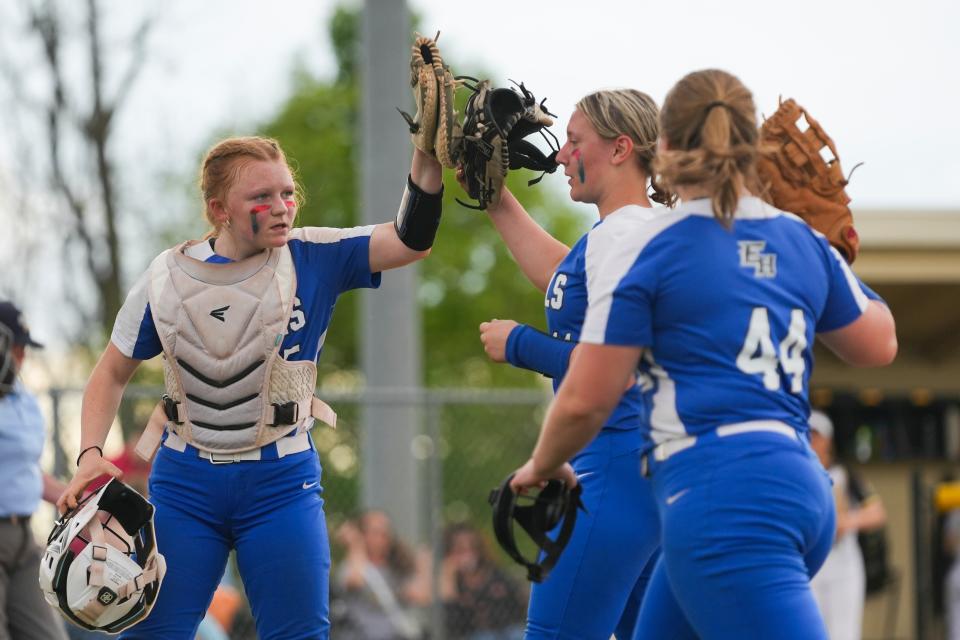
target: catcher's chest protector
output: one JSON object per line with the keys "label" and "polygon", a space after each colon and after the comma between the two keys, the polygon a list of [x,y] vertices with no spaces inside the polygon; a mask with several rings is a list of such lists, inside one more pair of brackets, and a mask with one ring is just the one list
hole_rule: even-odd
{"label": "catcher's chest protector", "polygon": [[226,264],[206,263],[183,254],[190,242],[161,253],[151,264],[148,294],[152,316],[163,347],[166,396],[164,402],[169,425],[183,440],[204,451],[234,453],[253,449],[276,440],[291,432],[293,425],[302,430],[312,425],[311,408],[316,381],[316,365],[310,361],[287,362],[278,356],[292,307],[296,284],[294,267],[288,247],[266,251],[241,261]]}

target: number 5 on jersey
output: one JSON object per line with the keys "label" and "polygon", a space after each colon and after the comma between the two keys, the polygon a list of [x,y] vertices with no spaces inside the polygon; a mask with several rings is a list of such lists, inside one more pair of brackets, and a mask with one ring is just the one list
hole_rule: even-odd
{"label": "number 5 on jersey", "polygon": [[567,282],[567,274],[557,273],[553,279],[552,286],[547,289],[545,300],[545,307],[557,310],[562,309],[563,301],[564,288]]}
{"label": "number 5 on jersey", "polygon": [[803,353],[807,346],[805,317],[801,309],[793,309],[787,335],[779,344],[779,348],[775,350],[769,320],[768,308],[756,306],[753,310],[743,345],[736,361],[738,368],[745,373],[753,375],[761,374],[766,390],[779,391],[781,384],[781,377],[778,371],[778,365],[785,375],[790,377],[790,392],[795,393],[802,393],[805,368]]}

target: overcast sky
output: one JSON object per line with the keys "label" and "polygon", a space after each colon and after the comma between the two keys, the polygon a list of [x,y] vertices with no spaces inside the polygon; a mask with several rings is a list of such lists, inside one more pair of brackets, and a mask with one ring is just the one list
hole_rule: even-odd
{"label": "overcast sky", "polygon": [[[464,19],[456,1],[420,0],[427,25],[445,30],[441,40],[461,59],[478,59],[503,74],[526,80],[549,98],[565,121],[576,98],[599,87],[630,86],[647,92],[660,103],[673,83],[688,71],[716,66],[736,73],[753,92],[759,111],[769,113],[776,108],[778,95],[793,96],[835,137],[845,170],[862,161],[849,192],[857,205],[875,207],[960,207],[960,160],[956,154],[960,135],[957,113],[960,102],[960,75],[956,70],[960,49],[956,29],[960,24],[960,3],[928,0],[913,2],[815,0],[811,2],[676,0],[656,2],[484,2],[484,11],[471,20]],[[525,16],[510,16],[522,6]]]}
{"label": "overcast sky", "polygon": [[[960,3],[931,0],[909,2],[815,0],[797,5],[763,0],[674,0],[658,2],[611,0],[530,2],[487,0],[479,4],[449,0],[410,0],[410,7],[421,15],[424,32],[442,31],[441,49],[462,65],[455,73],[473,73],[486,68],[500,84],[511,78],[527,82],[560,118],[560,132],[577,98],[597,88],[627,86],[646,91],[660,103],[671,85],[688,70],[715,66],[734,72],[753,90],[759,112],[773,112],[779,95],[796,97],[836,140],[845,170],[863,161],[849,190],[856,207],[960,208],[960,161],[955,150],[960,137],[960,81],[955,66],[960,57],[960,41],[954,31],[960,23]],[[164,143],[173,158],[185,152],[192,160],[212,129],[225,123],[243,124],[269,114],[284,99],[289,66],[294,59],[320,75],[333,72],[332,54],[325,35],[325,22],[336,4],[330,0],[285,0],[257,1],[215,0],[202,3],[173,3],[153,41],[160,60],[141,81],[136,98],[146,108],[160,112]]]}
{"label": "overcast sky", "polygon": [[[598,88],[628,86],[643,90],[661,102],[672,83],[691,70],[715,66],[734,72],[753,90],[759,112],[772,113],[779,95],[797,98],[835,139],[846,171],[863,161],[848,189],[855,208],[960,209],[960,161],[956,152],[960,136],[960,76],[954,67],[960,59],[960,3],[953,1],[813,0],[797,5],[769,0],[665,0],[658,2],[615,0],[525,2],[520,0],[409,0],[426,34],[441,30],[440,45],[460,75],[488,71],[497,85],[510,78],[524,82],[560,116],[557,131],[560,139],[576,99]],[[332,77],[335,65],[325,26],[337,3],[332,0],[172,0],[159,9],[151,3],[102,2],[108,22],[108,40],[116,46],[146,8],[162,12],[150,40],[150,57],[117,124],[115,153],[120,162],[135,165],[123,195],[133,215],[170,215],[170,209],[183,210],[184,201],[142,202],[159,194],[159,173],[175,180],[194,173],[202,150],[219,131],[246,132],[273,115],[289,94],[291,70],[296,62],[320,77]],[[11,177],[2,165],[15,159],[0,137],[0,182]],[[14,211],[0,209],[0,224],[29,225]],[[144,268],[150,256],[132,256],[127,265],[136,272]],[[564,193],[564,180],[548,175],[542,184]],[[7,41],[5,50],[30,57],[29,47]],[[142,230],[127,226],[128,239]]]}

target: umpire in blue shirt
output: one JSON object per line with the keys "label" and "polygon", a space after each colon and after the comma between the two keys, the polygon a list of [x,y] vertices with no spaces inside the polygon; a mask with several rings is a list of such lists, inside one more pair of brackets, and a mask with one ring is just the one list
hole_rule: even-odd
{"label": "umpire in blue shirt", "polygon": [[18,376],[28,347],[42,347],[31,336],[19,310],[9,301],[0,301],[0,640],[67,640],[62,622],[44,599],[38,584],[39,563],[41,551],[32,535],[30,519],[42,499],[53,503],[65,487],[61,483],[41,470],[39,463],[45,439],[44,421],[35,397],[25,389]]}

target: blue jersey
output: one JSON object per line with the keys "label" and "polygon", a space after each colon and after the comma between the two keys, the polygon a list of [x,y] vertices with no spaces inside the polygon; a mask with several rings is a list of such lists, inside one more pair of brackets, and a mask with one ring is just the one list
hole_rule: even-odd
{"label": "blue jersey", "polygon": [[43,490],[43,475],[40,465],[46,435],[43,416],[36,399],[24,386],[20,380],[16,379],[10,392],[0,398],[0,517],[14,515],[26,516],[34,513],[41,501]]}
{"label": "blue jersey", "polygon": [[[570,461],[583,489],[582,498],[588,512],[579,516],[571,539],[547,582],[532,585],[525,638],[532,640],[567,638],[608,638],[616,632],[617,637],[630,637],[649,574],[645,571],[659,543],[656,506],[647,480],[638,473],[641,440],[639,430],[646,420],[644,397],[636,385],[626,391],[596,438]],[[539,353],[537,358],[526,357],[546,366],[538,369],[552,376],[555,391],[567,369],[572,344],[579,341],[586,312],[593,299],[596,279],[618,238],[631,233],[656,213],[652,210],[630,204],[606,216],[574,245],[552,275],[545,297],[548,330],[555,339],[518,342]]]}
{"label": "blue jersey", "polygon": [[844,327],[862,315],[868,301],[851,270],[837,252],[798,217],[778,210],[753,197],[741,198],[733,227],[728,231],[714,219],[709,199],[686,202],[672,212],[659,215],[622,240],[600,269],[580,340],[584,342],[646,347],[642,363],[643,385],[651,406],[648,434],[655,442],[704,433],[719,426],[755,420],[779,420],[805,432],[809,407],[807,398],[814,334]]}
{"label": "blue jersey", "polygon": [[[581,338],[581,331],[599,267],[607,258],[620,236],[631,233],[636,226],[652,217],[655,211],[630,204],[610,214],[600,221],[576,243],[558,266],[549,283],[545,297],[545,305],[548,330],[552,336],[566,341],[579,342]],[[626,392],[606,423],[604,428],[630,429],[638,427],[644,415],[644,402],[640,388],[636,385]],[[555,377],[553,381],[554,392],[559,388],[563,377]]]}
{"label": "blue jersey", "polygon": [[[291,231],[288,243],[297,278],[294,305],[279,354],[288,361],[315,360],[319,357],[338,296],[345,291],[357,288],[377,288],[380,283],[380,273],[371,273],[369,263],[369,244],[373,226],[341,229],[318,227],[295,228]],[[124,355],[140,360],[151,359],[163,351],[152,317],[147,297],[148,273],[145,273],[132,289],[116,319],[111,340]],[[189,247],[186,252],[191,257],[208,262],[230,262],[227,258],[215,254],[207,241]]]}

